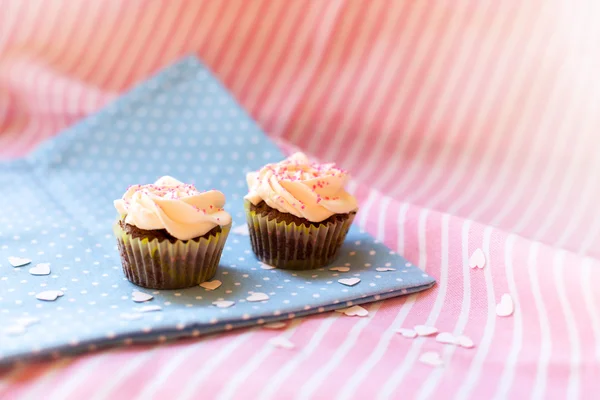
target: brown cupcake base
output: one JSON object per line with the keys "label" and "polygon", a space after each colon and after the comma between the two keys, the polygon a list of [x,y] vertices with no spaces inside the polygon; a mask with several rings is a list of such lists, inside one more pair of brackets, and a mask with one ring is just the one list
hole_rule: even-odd
{"label": "brown cupcake base", "polygon": [[114,229],[121,258],[124,273],[128,280],[141,287],[155,289],[180,289],[195,286],[212,278],[216,273],[230,226],[223,227],[209,232],[201,237],[186,241],[177,240],[172,241],[167,238],[145,237],[135,230],[130,229],[119,221],[114,225]]}
{"label": "brown cupcake base", "polygon": [[337,258],[338,254],[356,213],[352,212],[348,214],[337,214],[320,223],[314,223],[273,209],[262,203],[256,206],[246,201],[245,205],[252,248],[258,259],[264,263],[284,269],[297,270],[307,270],[319,268],[330,264]]}

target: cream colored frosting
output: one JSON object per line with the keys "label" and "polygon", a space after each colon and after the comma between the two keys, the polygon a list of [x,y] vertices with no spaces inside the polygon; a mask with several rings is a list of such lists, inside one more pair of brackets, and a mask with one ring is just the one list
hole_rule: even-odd
{"label": "cream colored frosting", "polygon": [[215,190],[200,192],[192,185],[185,184],[169,176],[159,178],[154,184],[130,186],[122,198],[114,201],[114,206],[121,215],[125,215],[125,222],[145,230],[165,229],[174,237],[181,240],[187,240],[204,235],[217,226],[225,226],[231,224],[231,215],[223,209],[225,198],[224,194]]}
{"label": "cream colored frosting", "polygon": [[348,178],[347,172],[338,168],[333,164],[323,164],[311,163],[307,156],[302,153],[297,153],[278,163],[266,165],[258,171],[246,174],[249,192],[244,198],[256,206],[263,201],[270,207],[284,213],[289,213],[312,222],[320,222],[335,214],[345,214],[357,210],[358,206],[355,198],[344,190],[344,186]]}

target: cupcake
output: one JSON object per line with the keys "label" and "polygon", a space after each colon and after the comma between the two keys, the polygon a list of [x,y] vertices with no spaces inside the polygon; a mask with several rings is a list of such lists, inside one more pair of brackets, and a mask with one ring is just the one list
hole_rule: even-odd
{"label": "cupcake", "polygon": [[278,163],[266,165],[258,171],[247,174],[249,192],[245,197],[245,207],[253,251],[262,262],[279,268],[297,270],[306,270],[318,268],[333,262],[337,256],[358,209],[357,200],[344,190],[344,186],[348,178],[347,172],[338,168],[333,164],[323,164],[311,163],[303,153],[297,153]]}
{"label": "cupcake", "polygon": [[130,186],[121,199],[115,200],[114,204],[120,216],[114,227],[124,272],[128,280],[135,284],[146,288],[161,289],[178,289],[194,286],[212,278],[216,272],[225,242],[231,226],[231,216],[222,208],[226,202],[224,194],[215,190],[200,192],[192,185],[185,184],[171,177],[166,176],[159,179],[153,184]]}

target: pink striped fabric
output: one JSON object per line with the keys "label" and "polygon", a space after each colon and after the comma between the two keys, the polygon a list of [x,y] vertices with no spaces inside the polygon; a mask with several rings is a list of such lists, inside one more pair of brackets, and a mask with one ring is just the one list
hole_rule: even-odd
{"label": "pink striped fabric", "polygon": [[[600,293],[593,284],[600,281],[600,158],[596,153],[600,129],[600,81],[596,78],[600,63],[600,3],[590,0],[470,1],[341,1],[160,1],[96,2],[0,0],[0,157],[9,158],[23,155],[67,126],[102,106],[127,88],[185,54],[194,52],[213,70],[272,138],[285,149],[298,147],[321,159],[335,160],[355,174],[351,188],[363,203],[358,224],[437,278],[440,285],[425,293],[369,305],[369,318],[347,318],[335,313],[294,321],[284,333],[254,329],[175,343],[113,350],[66,360],[16,367],[1,373],[0,398],[245,398],[277,399],[340,398],[594,398],[600,387]],[[394,333],[395,329],[423,323],[470,336],[477,346],[470,350],[441,345],[432,340],[408,340]],[[504,292],[512,294],[517,310],[511,318],[496,318],[495,306]],[[446,367],[433,369],[417,361],[426,350],[440,351]],[[281,351],[268,345],[269,338],[282,334],[297,345],[294,351]],[[479,247],[486,254],[487,266],[482,270],[469,270],[468,258]]]}

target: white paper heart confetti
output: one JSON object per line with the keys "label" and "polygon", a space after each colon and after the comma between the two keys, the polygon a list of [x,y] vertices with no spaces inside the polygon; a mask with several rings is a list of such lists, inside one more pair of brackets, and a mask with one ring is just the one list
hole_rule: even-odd
{"label": "white paper heart confetti", "polygon": [[381,272],[393,271],[397,270],[395,268],[385,267],[378,267],[377,266],[376,271]]}
{"label": "white paper heart confetti", "polygon": [[161,306],[155,305],[149,305],[145,306],[134,308],[135,311],[142,313],[150,312],[161,311],[162,310]]}
{"label": "white paper heart confetti", "polygon": [[11,255],[8,259],[9,263],[14,267],[20,267],[31,263],[31,261],[30,259],[12,256]]}
{"label": "white paper heart confetti", "polygon": [[264,328],[269,329],[281,329],[286,327],[287,326],[286,323],[282,322],[275,322],[271,323],[268,323],[263,325]]}
{"label": "white paper heart confetti", "polygon": [[496,305],[496,314],[501,317],[506,317],[512,315],[514,311],[514,304],[512,299],[510,295],[508,294],[503,294],[501,298],[501,302]]}
{"label": "white paper heart confetti", "polygon": [[120,316],[121,319],[128,320],[135,320],[143,318],[141,313],[122,313]]}
{"label": "white paper heart confetti", "polygon": [[228,308],[234,305],[236,303],[233,301],[222,300],[218,300],[213,302],[212,303],[212,304],[219,308]]}
{"label": "white paper heart confetti", "polygon": [[29,269],[29,273],[33,275],[49,275],[51,272],[49,263],[41,263]]}
{"label": "white paper heart confetti", "polygon": [[463,335],[456,337],[457,344],[462,347],[467,348],[473,348],[474,346],[474,342],[468,337],[464,335]]}
{"label": "white paper heart confetti", "polygon": [[210,291],[214,290],[218,288],[222,285],[222,282],[218,280],[211,280],[213,281],[209,281],[201,283],[199,286],[202,287],[208,291]]}
{"label": "white paper heart confetti", "polygon": [[439,333],[436,337],[436,341],[440,343],[447,344],[457,344],[457,338],[452,334],[448,332],[441,332],[443,333]]}
{"label": "white paper heart confetti", "polygon": [[430,352],[426,352],[422,354],[419,358],[420,362],[430,366],[436,367],[441,366],[444,364],[442,359],[439,353],[431,351]]}
{"label": "white paper heart confetti", "polygon": [[269,299],[269,296],[267,294],[259,292],[256,292],[252,294],[245,300],[252,302],[255,302],[264,301]]}
{"label": "white paper heart confetti", "polygon": [[338,266],[336,267],[332,267],[328,269],[331,271],[343,272],[347,272],[351,269],[348,267],[342,266]]}
{"label": "white paper heart confetti", "polygon": [[285,349],[292,349],[296,346],[286,338],[281,336],[279,337],[275,337],[270,339],[269,342],[272,346]]}
{"label": "white paper heart confetti", "polygon": [[409,338],[414,338],[418,335],[417,334],[414,330],[411,329],[401,328],[396,331],[396,332],[400,334],[404,337]]}
{"label": "white paper heart confetti", "polygon": [[243,236],[249,236],[249,229],[247,224],[243,224],[232,229],[231,231],[234,235],[235,234]]}
{"label": "white paper heart confetti", "polygon": [[364,308],[358,305],[357,305],[346,308],[337,310],[334,311],[341,313],[342,313],[348,316],[355,316],[364,317],[368,315],[368,311]]}
{"label": "white paper heart confetti", "polygon": [[3,333],[6,335],[13,336],[24,334],[26,331],[26,327],[22,325],[12,325],[7,327],[3,329]]}
{"label": "white paper heart confetti", "polygon": [[485,256],[483,252],[480,248],[477,248],[471,256],[469,260],[469,264],[470,268],[477,268],[481,269],[484,268],[486,261]]}
{"label": "white paper heart confetti", "polygon": [[359,283],[361,280],[358,278],[352,277],[354,278],[349,278],[339,279],[338,282],[344,285],[349,286],[353,286]]}
{"label": "white paper heart confetti", "polygon": [[45,301],[54,301],[59,297],[63,296],[65,294],[61,291],[57,290],[48,290],[50,291],[45,291],[37,294],[36,297],[37,299]]}
{"label": "white paper heart confetti", "polygon": [[142,292],[138,291],[134,291],[132,294],[132,300],[135,302],[145,302],[150,300],[153,299],[153,296],[149,294]]}
{"label": "white paper heart confetti", "polygon": [[427,336],[432,335],[438,332],[437,328],[424,325],[418,325],[414,327],[415,332],[420,336]]}
{"label": "white paper heart confetti", "polygon": [[23,317],[19,318],[16,318],[14,322],[18,325],[20,325],[26,327],[37,323],[40,322],[40,319],[36,317]]}
{"label": "white paper heart confetti", "polygon": [[276,268],[277,267],[273,266],[260,262],[261,265],[261,269],[265,270],[269,270],[276,269]]}

